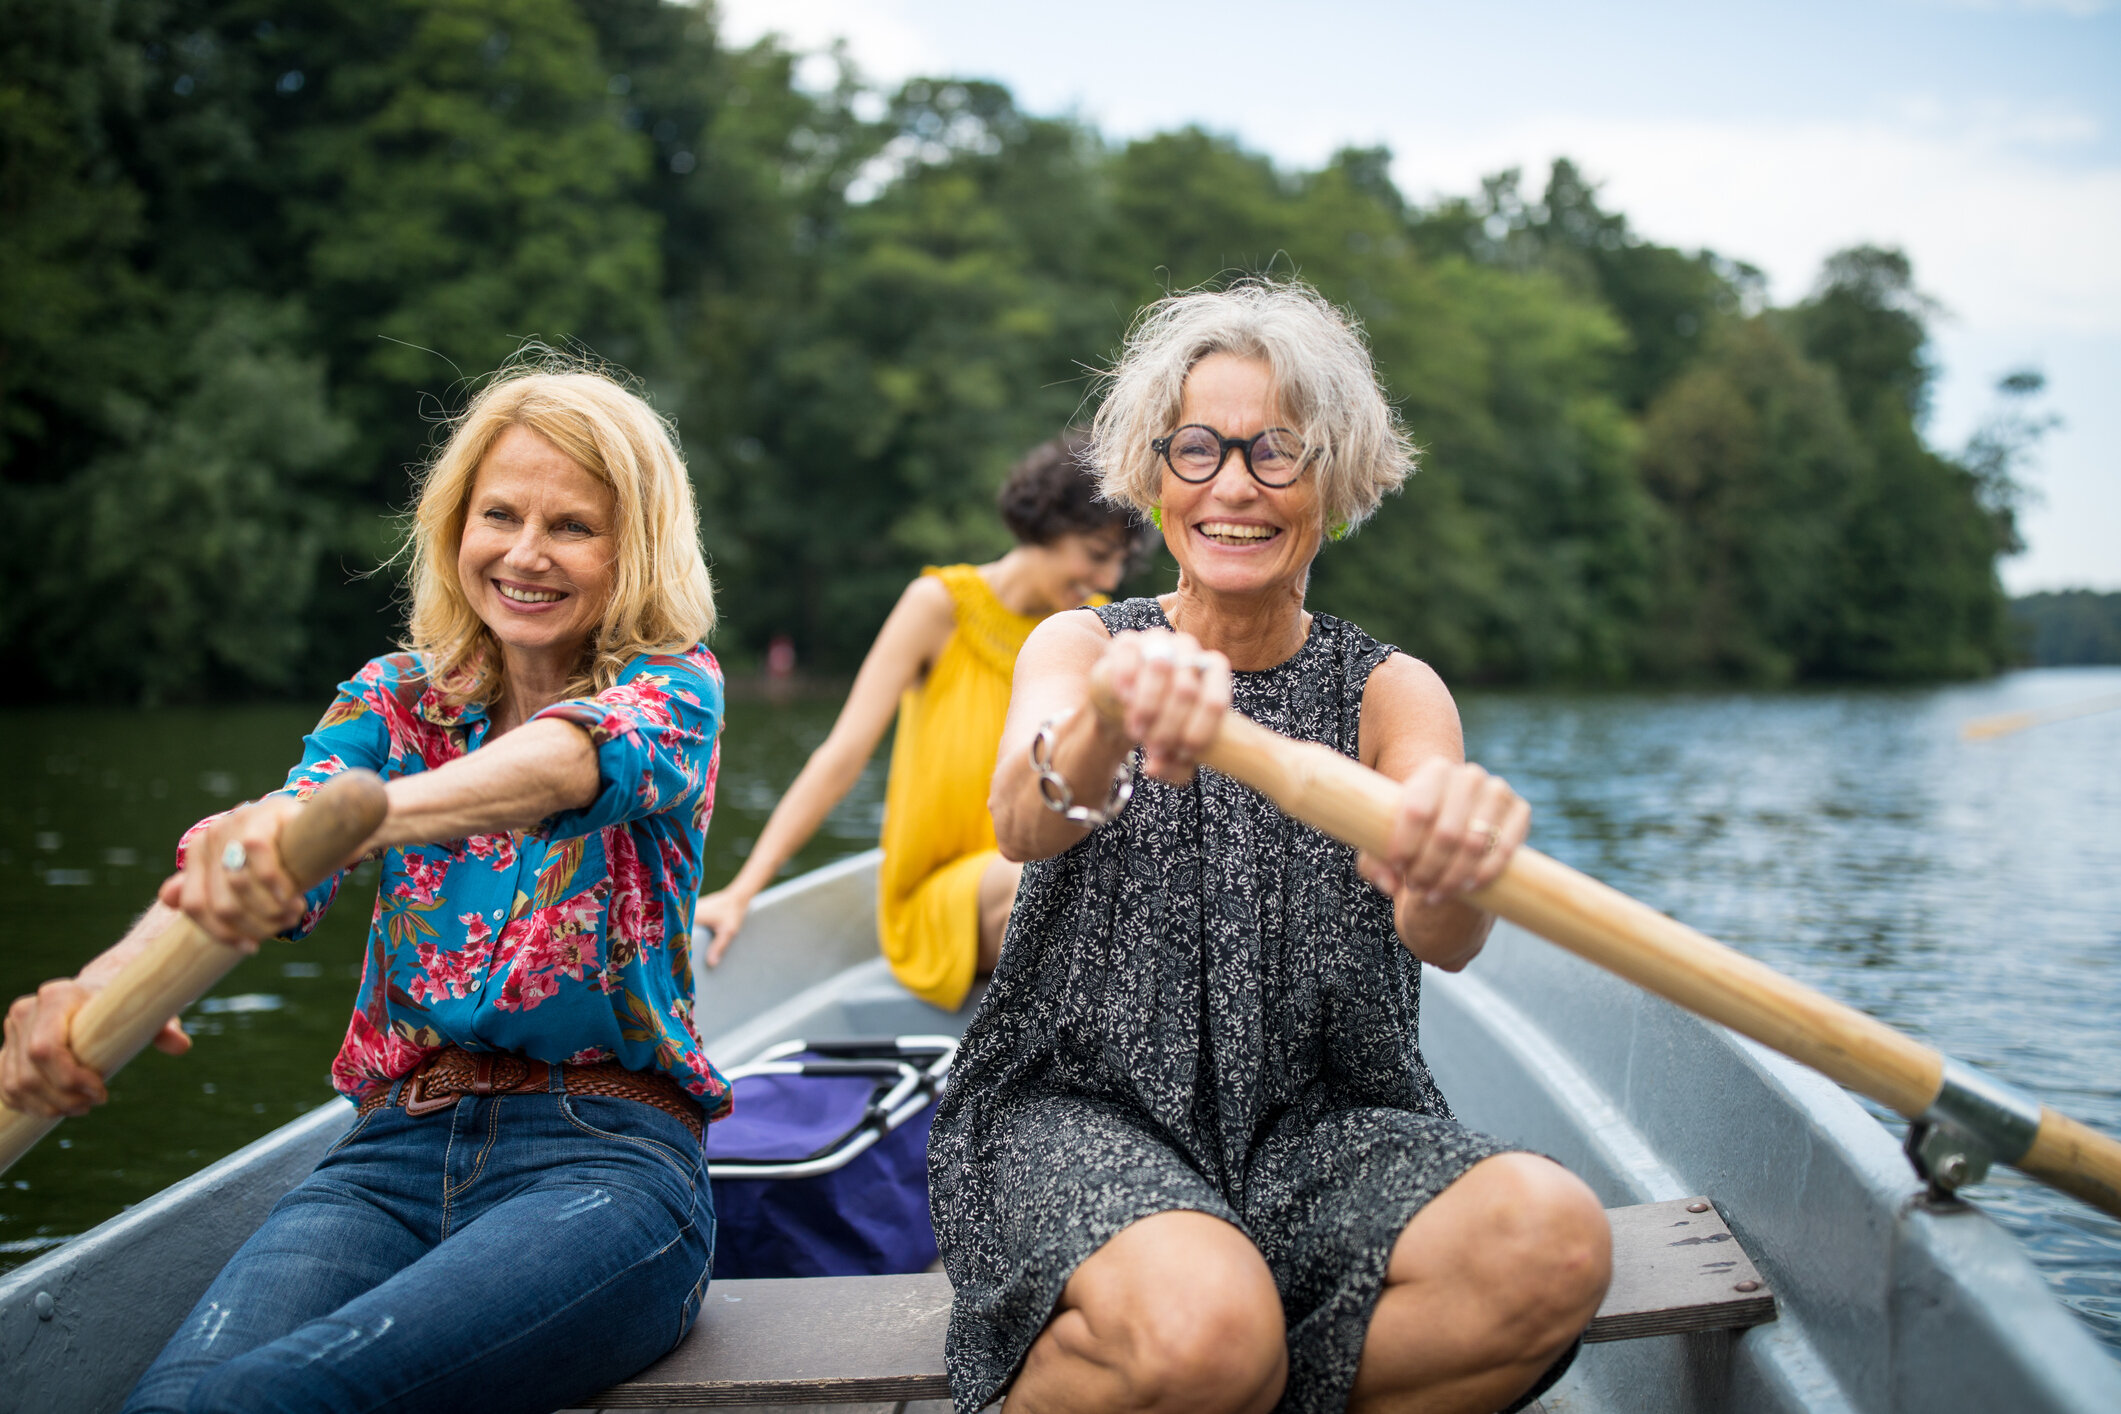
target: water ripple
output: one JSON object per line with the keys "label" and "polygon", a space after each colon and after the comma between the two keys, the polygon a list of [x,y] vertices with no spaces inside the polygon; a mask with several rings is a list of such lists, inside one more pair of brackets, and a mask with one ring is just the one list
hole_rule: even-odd
{"label": "water ripple", "polygon": [[[1463,704],[1470,753],[1514,782],[1536,807],[1535,844],[1823,991],[2032,1092],[2111,1135],[2121,1128],[2121,797],[2121,712],[2085,718],[1971,744],[1958,730],[1970,717],[2070,703],[2121,689],[2121,670],[2081,669],[2017,673],[1990,683],[1939,689],[1762,694],[1474,694]],[[2121,1358],[2121,1223],[2009,1171],[2003,1171],[1970,1195],[2024,1244],[2060,1298]]]}

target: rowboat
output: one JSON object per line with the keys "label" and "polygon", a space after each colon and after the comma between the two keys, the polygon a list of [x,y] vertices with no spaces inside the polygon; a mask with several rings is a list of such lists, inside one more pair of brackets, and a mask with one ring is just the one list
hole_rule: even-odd
{"label": "rowboat", "polygon": [[[1731,1410],[1744,1414],[1937,1414],[1941,1411],[2121,1411],[2121,1369],[2057,1300],[2011,1238],[1971,1204],[1931,1200],[1890,1135],[1837,1086],[1765,1049],[1697,1019],[1505,924],[1472,967],[1458,975],[1425,972],[1422,1048],[1463,1121],[1564,1161],[1616,1209],[1707,1195],[1773,1295],[1773,1319],[1742,1330],[1703,1330],[1589,1344],[1565,1381],[1543,1399],[1550,1414]],[[220,1266],[351,1120],[351,1106],[334,1100],[0,1280],[0,1410],[113,1410]],[[731,1067],[793,1038],[960,1034],[973,1009],[945,1014],[904,992],[875,955],[876,852],[823,868],[761,895],[729,960],[698,978],[697,1016],[716,1063]]]}

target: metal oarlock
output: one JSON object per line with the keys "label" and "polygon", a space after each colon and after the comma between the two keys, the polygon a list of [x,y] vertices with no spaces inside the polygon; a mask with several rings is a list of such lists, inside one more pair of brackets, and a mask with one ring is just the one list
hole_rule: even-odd
{"label": "metal oarlock", "polygon": [[2026,1094],[1946,1056],[1940,1092],[1922,1117],[1911,1124],[1904,1148],[1917,1173],[1928,1182],[1933,1197],[1949,1197],[1960,1188],[1982,1182],[1994,1161],[2016,1164],[2031,1149],[2041,1123],[2041,1105]]}

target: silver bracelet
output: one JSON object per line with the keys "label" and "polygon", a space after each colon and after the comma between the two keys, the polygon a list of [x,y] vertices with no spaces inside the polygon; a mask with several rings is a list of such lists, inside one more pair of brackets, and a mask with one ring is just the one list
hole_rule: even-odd
{"label": "silver bracelet", "polygon": [[1030,762],[1037,775],[1039,793],[1047,808],[1071,822],[1093,829],[1106,823],[1121,813],[1133,793],[1135,776],[1131,753],[1123,759],[1113,776],[1109,795],[1102,808],[1096,809],[1076,804],[1068,780],[1054,767],[1053,758],[1058,728],[1073,714],[1063,714],[1041,722],[1030,745]]}

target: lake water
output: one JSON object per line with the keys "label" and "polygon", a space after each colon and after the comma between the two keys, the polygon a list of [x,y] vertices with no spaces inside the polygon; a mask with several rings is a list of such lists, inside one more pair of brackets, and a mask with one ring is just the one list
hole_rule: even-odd
{"label": "lake water", "polygon": [[[1837,997],[2026,1089],[2112,1135],[2121,1131],[2121,711],[2053,724],[1982,743],[1959,739],[1966,719],[2121,692],[2121,669],[2020,672],[1988,683],[1908,690],[1668,694],[1472,693],[1462,702],[1472,754],[1509,777],[1536,807],[1534,842],[1547,851]],[[51,710],[0,712],[0,919],[0,998],[76,968],[120,933],[166,871],[174,838],[197,817],[277,785],[313,709],[266,707],[158,712]],[[147,1052],[114,1085],[111,1105],[62,1128],[0,1180],[0,1268],[27,1260],[331,1097],[323,1073],[345,1027],[368,909],[343,907],[305,944],[268,946],[186,1016],[198,1044],[185,1059]],[[2121,1224],[2001,1168],[1970,1196],[2022,1240],[2059,1295],[2121,1359]],[[732,703],[717,815],[707,843],[710,884],[730,877],[784,786],[829,725],[835,700],[739,701]],[[792,869],[807,869],[874,844],[882,803],[881,757]]]}

